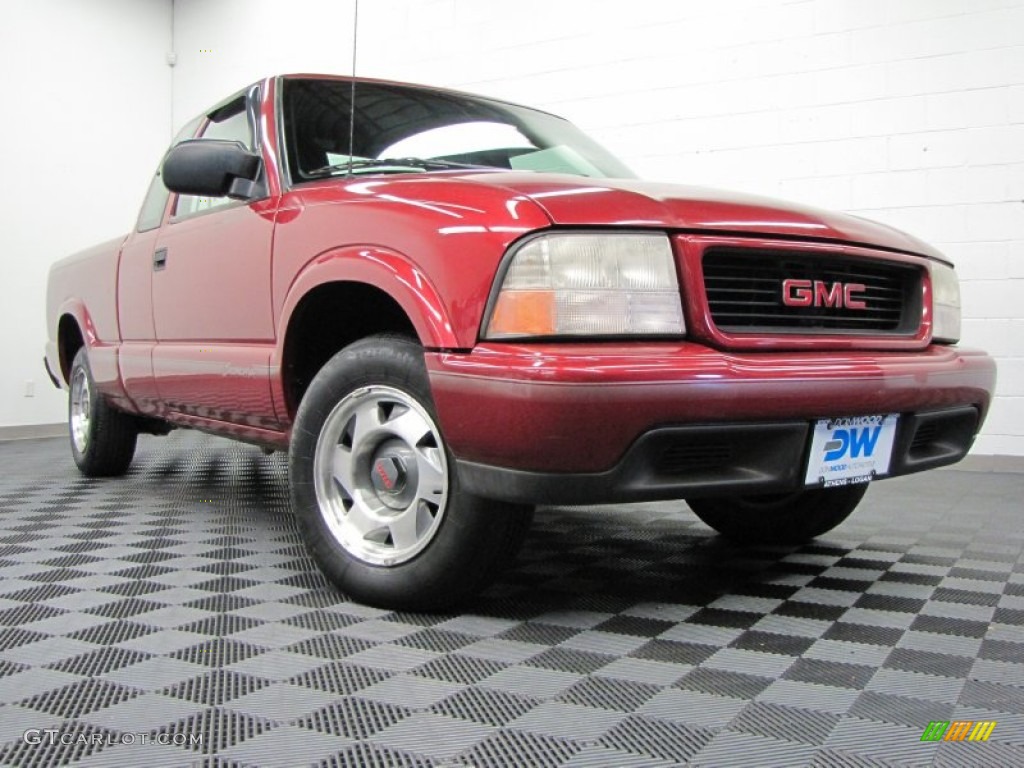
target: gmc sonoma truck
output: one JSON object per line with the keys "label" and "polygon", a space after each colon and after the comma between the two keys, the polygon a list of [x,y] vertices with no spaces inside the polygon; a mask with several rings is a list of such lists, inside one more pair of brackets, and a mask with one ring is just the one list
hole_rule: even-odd
{"label": "gmc sonoma truck", "polygon": [[448,606],[478,591],[516,553],[535,505],[684,499],[700,519],[727,537],[756,542],[799,542],[833,529],[856,508],[870,481],[954,463],[966,454],[985,417],[994,387],[995,365],[985,353],[959,348],[961,298],[954,268],[936,249],[900,231],[855,217],[714,190],[644,182],[569,122],[541,111],[449,90],[334,76],[296,75],[263,79],[187,124],[162,160],[132,233],[54,264],[49,278],[47,368],[55,384],[68,389],[71,451],[80,470],[92,477],[126,472],[140,434],[190,427],[287,452],[292,504],[313,557],[341,590],[368,603],[424,609]]}

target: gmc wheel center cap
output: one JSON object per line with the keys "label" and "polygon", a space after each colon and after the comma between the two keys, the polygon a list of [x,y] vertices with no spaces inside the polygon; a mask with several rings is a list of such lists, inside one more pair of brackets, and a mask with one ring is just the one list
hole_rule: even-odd
{"label": "gmc wheel center cap", "polygon": [[374,461],[371,468],[371,481],[378,494],[398,495],[405,489],[407,474],[404,462],[400,457],[393,455],[384,455]]}

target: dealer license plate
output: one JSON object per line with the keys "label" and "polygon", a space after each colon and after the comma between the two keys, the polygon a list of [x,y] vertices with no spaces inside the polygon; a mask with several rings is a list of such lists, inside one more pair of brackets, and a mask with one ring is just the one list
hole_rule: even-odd
{"label": "dealer license plate", "polygon": [[898,414],[822,419],[815,423],[805,481],[807,486],[829,487],[868,482],[889,473],[894,440],[898,421]]}

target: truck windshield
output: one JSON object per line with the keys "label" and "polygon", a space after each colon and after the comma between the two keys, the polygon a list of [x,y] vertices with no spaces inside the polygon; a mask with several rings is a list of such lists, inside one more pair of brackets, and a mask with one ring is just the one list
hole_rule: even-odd
{"label": "truck windshield", "polygon": [[292,181],[296,183],[337,175],[379,173],[404,173],[473,168],[540,171],[594,177],[633,178],[634,174],[611,154],[564,119],[540,111],[474,96],[420,87],[364,82],[355,83],[355,125],[350,126],[352,81],[324,79],[284,79],[282,97],[285,150]]}

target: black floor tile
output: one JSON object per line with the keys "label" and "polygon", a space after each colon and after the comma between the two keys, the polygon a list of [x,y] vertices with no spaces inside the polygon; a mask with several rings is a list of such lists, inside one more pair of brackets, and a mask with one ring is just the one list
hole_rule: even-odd
{"label": "black floor tile", "polygon": [[[123,479],[85,480],[75,472],[62,439],[0,444],[9,469],[0,479],[0,724],[12,723],[0,742],[0,763],[15,766],[125,764],[119,737],[129,731],[191,742],[154,751],[152,762],[224,767],[257,763],[267,749],[294,749],[295,764],[330,766],[641,766],[722,764],[731,760],[832,766],[901,766],[906,755],[933,765],[1018,764],[1024,752],[1024,535],[1019,512],[1024,476],[941,472],[877,483],[854,515],[833,533],[800,547],[739,547],[716,537],[680,503],[541,509],[517,564],[462,614],[394,612],[358,606],[328,584],[306,553],[289,507],[285,458],[196,434],[177,433],[163,439],[142,438],[135,465]],[[988,743],[920,743],[929,720],[997,721]],[[30,727],[59,728],[66,743],[27,745],[19,734]]]}

